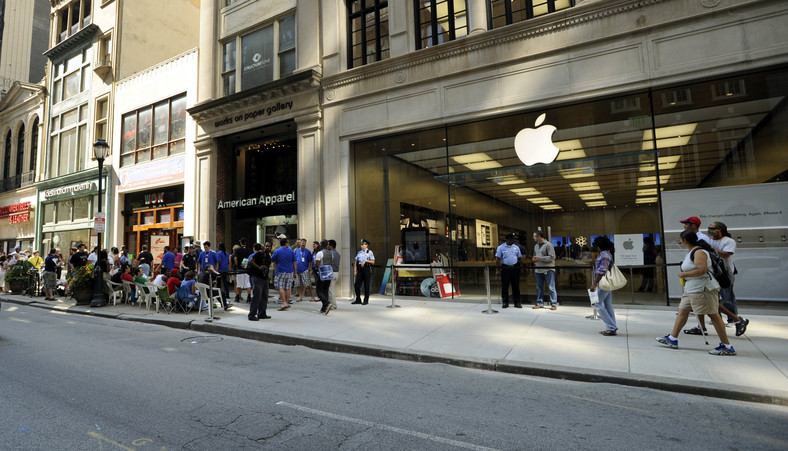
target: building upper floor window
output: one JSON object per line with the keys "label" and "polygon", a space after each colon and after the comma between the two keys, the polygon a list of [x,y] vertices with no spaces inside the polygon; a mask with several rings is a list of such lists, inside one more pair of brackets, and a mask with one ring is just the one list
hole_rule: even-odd
{"label": "building upper floor window", "polygon": [[493,29],[519,22],[532,18],[574,6],[577,0],[488,0],[488,28]]}
{"label": "building upper floor window", "polygon": [[23,167],[25,144],[25,127],[23,123],[19,129],[17,137],[18,138],[17,145],[16,169],[15,174],[20,176],[23,172]]}
{"label": "building upper floor window", "polygon": [[38,152],[39,126],[39,120],[37,116],[33,122],[31,129],[31,148],[29,164],[29,171],[35,171],[36,165],[36,161]]}
{"label": "building upper floor window", "polygon": [[[263,27],[242,35],[236,36],[223,44],[222,77],[224,95],[228,95],[257,86],[291,75],[296,70],[296,41],[295,14],[281,18]],[[237,55],[239,48],[241,55]]]}
{"label": "building upper floor window", "polygon": [[58,30],[57,43],[61,42],[91,23],[91,4],[92,0],[74,0],[62,8],[57,12]]}
{"label": "building upper floor window", "polygon": [[370,63],[390,58],[388,2],[384,0],[347,0],[348,16],[348,68],[358,67]]}
{"label": "building upper floor window", "polygon": [[468,31],[466,0],[414,0],[417,26],[416,48],[419,49],[433,46],[466,36]]}
{"label": "building upper floor window", "polygon": [[6,137],[5,144],[4,160],[3,179],[7,179],[10,175],[11,160],[12,154],[12,134],[10,130],[9,130]]}
{"label": "building upper floor window", "polygon": [[52,98],[52,103],[55,104],[72,97],[88,89],[91,78],[90,70],[90,63],[92,52],[91,48],[86,48],[79,53],[65,60],[53,65]]}
{"label": "building upper floor window", "polygon": [[185,94],[122,115],[122,143],[120,165],[121,167],[148,162],[154,159],[159,159],[185,152],[186,108],[186,98]]}
{"label": "building upper floor window", "polygon": [[75,108],[59,114],[53,114],[51,121],[50,145],[48,163],[48,171],[49,177],[64,176],[85,169],[86,164],[88,104],[84,103]]}

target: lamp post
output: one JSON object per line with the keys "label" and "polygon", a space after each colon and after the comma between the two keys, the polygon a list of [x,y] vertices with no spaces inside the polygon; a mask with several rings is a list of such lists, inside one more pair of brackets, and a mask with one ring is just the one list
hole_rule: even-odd
{"label": "lamp post", "polygon": [[[97,231],[97,239],[98,245],[97,258],[97,262],[94,274],[95,280],[95,286],[94,297],[91,303],[91,307],[100,307],[107,304],[103,294],[103,283],[101,251],[102,251],[102,235],[101,231]],[[98,139],[93,146],[94,156],[98,163],[98,201],[97,216],[101,216],[102,208],[102,187],[103,165],[104,161],[107,156],[109,151],[109,147],[107,143],[104,139]]]}

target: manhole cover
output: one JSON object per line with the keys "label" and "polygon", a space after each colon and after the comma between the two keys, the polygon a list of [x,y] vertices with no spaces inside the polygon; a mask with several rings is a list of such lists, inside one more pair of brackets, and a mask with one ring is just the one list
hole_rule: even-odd
{"label": "manhole cover", "polygon": [[218,342],[223,340],[223,337],[217,336],[196,336],[198,337],[193,337],[182,339],[181,342],[185,342],[191,344],[196,344],[212,342]]}

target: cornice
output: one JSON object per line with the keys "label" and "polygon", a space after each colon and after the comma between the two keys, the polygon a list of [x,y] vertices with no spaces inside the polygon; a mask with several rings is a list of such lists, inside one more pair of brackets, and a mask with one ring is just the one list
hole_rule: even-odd
{"label": "cornice", "polygon": [[400,57],[375,63],[371,66],[364,66],[332,76],[324,77],[323,84],[325,90],[339,88],[365,80],[399,72],[409,68],[486,49],[510,42],[526,40],[570,29],[608,17],[662,3],[668,0],[630,0],[604,4],[594,3],[586,5],[582,4],[568,9],[498,29],[462,38],[439,46],[435,48],[416,51]]}
{"label": "cornice", "polygon": [[67,53],[73,49],[83,45],[83,44],[92,40],[96,33],[98,33],[100,29],[96,24],[91,23],[74,34],[67,39],[43,53],[48,59],[53,60]]}

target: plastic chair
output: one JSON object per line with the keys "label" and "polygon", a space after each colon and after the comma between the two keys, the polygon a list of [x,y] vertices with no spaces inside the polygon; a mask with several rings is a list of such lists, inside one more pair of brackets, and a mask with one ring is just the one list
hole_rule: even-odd
{"label": "plastic chair", "polygon": [[131,304],[132,302],[132,298],[135,291],[133,288],[134,286],[132,282],[126,280],[122,280],[121,284],[122,283],[127,296],[127,303]]}
{"label": "plastic chair", "polygon": [[[221,289],[214,287],[209,287],[209,285],[197,282],[196,281],[195,286],[200,292],[200,297],[203,302],[217,302],[222,306],[222,300]],[[201,313],[202,309],[201,307],[198,311],[198,315]]]}
{"label": "plastic chair", "polygon": [[147,310],[150,310],[150,305],[153,300],[153,292],[144,284],[140,283],[136,283],[137,292],[138,298],[139,303],[140,301],[140,309],[142,306],[143,301],[146,305]]}
{"label": "plastic chair", "polygon": [[155,301],[156,305],[156,313],[158,313],[160,308],[161,300],[159,293],[159,287],[151,282],[148,282],[144,284],[149,294],[151,302]]}
{"label": "plastic chair", "polygon": [[125,288],[122,284],[113,282],[110,280],[104,280],[108,290],[108,295],[112,298],[113,306],[117,304],[118,297],[120,297],[121,304],[125,293]]}

